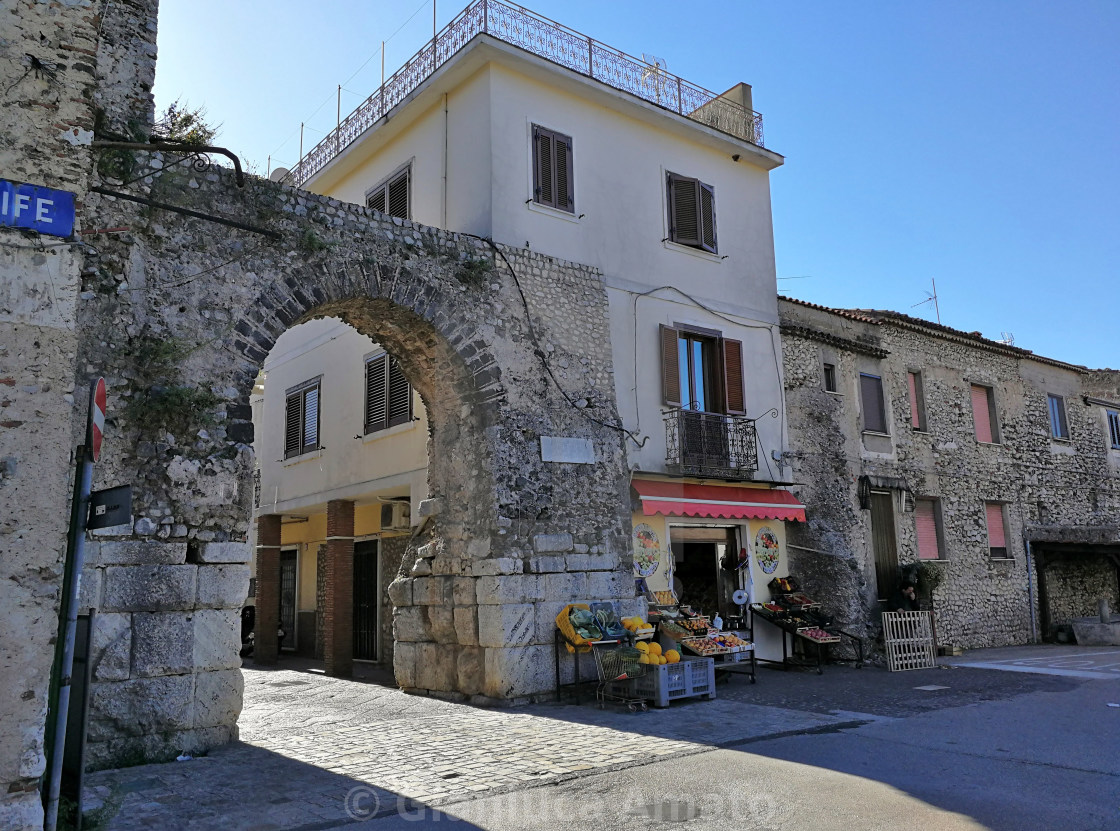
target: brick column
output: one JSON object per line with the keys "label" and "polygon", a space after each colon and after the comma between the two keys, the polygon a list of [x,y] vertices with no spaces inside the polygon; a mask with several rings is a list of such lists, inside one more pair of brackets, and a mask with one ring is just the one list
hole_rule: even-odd
{"label": "brick column", "polygon": [[353,631],[353,570],[354,548],[354,502],[342,500],[331,500],[327,506],[327,548],[325,561],[324,646],[325,671],[330,676],[349,677],[352,673]]}
{"label": "brick column", "polygon": [[262,515],[257,518],[255,644],[253,657],[255,662],[261,664],[275,664],[278,656],[278,644],[277,631],[279,624],[281,515]]}

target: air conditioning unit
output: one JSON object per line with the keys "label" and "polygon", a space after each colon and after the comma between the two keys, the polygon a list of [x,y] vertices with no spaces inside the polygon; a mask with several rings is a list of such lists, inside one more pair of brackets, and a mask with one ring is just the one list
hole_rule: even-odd
{"label": "air conditioning unit", "polygon": [[381,504],[381,527],[383,531],[391,531],[408,530],[410,526],[410,503],[406,500]]}

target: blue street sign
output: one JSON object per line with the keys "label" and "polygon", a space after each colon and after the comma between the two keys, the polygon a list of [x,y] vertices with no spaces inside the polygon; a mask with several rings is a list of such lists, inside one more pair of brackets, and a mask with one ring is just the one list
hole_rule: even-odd
{"label": "blue street sign", "polygon": [[46,234],[67,238],[72,234],[75,218],[74,193],[0,179],[0,226],[31,229]]}

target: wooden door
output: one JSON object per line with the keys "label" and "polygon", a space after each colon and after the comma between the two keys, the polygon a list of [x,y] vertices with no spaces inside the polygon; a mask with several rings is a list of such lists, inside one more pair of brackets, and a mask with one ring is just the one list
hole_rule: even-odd
{"label": "wooden door", "polygon": [[872,537],[877,587],[877,598],[882,601],[888,600],[897,588],[900,579],[892,493],[888,492],[873,491],[870,500],[872,529]]}

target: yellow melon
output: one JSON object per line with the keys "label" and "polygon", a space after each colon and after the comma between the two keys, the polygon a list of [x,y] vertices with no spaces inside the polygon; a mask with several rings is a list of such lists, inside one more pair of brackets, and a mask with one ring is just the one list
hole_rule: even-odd
{"label": "yellow melon", "polygon": [[662,648],[660,644],[656,642],[650,642],[648,648],[649,654],[656,656],[660,656],[662,653]]}
{"label": "yellow melon", "polygon": [[644,653],[649,653],[649,645],[645,642],[637,642],[634,647]]}
{"label": "yellow melon", "polygon": [[667,659],[668,663],[673,664],[680,662],[680,654],[675,650],[669,650],[665,652],[663,657]]}

